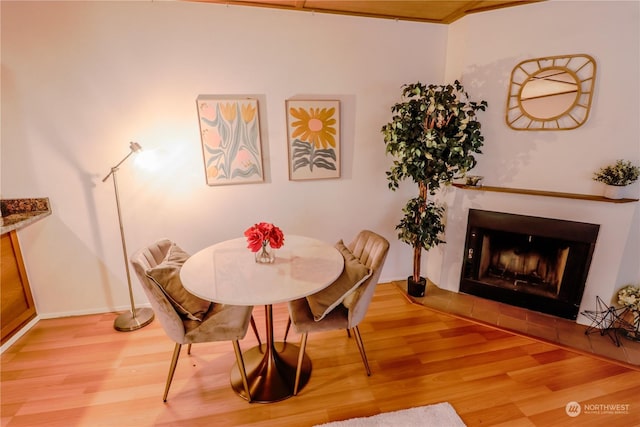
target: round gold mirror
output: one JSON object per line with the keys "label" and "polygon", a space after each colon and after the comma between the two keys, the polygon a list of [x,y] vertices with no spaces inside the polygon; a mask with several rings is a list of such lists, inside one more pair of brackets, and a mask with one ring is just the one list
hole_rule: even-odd
{"label": "round gold mirror", "polygon": [[567,55],[532,59],[520,62],[512,71],[507,104],[506,121],[511,128],[517,130],[562,130],[578,128],[587,120],[592,98],[596,67],[593,58],[587,55]]}

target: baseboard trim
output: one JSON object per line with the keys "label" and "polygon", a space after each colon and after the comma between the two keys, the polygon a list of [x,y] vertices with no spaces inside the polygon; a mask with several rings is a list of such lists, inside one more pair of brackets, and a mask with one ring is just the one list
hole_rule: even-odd
{"label": "baseboard trim", "polygon": [[24,326],[4,343],[0,347],[0,354],[4,353],[4,351],[11,347],[16,341],[29,331],[32,327],[36,325],[41,318],[38,314],[33,319]]}

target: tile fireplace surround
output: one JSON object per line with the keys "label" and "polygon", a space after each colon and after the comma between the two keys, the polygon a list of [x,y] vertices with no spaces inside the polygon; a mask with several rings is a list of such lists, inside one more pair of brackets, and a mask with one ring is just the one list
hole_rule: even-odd
{"label": "tile fireplace surround", "polygon": [[[618,348],[607,335],[602,336],[598,333],[584,334],[587,326],[579,324],[572,320],[565,319],[469,295],[444,290],[429,282],[424,297],[418,298],[407,296],[409,300],[434,310],[505,330],[521,335],[547,342],[552,343],[567,349],[617,362],[636,369],[640,369],[640,342],[634,342],[620,337],[621,344]],[[392,282],[406,293],[406,280]]]}

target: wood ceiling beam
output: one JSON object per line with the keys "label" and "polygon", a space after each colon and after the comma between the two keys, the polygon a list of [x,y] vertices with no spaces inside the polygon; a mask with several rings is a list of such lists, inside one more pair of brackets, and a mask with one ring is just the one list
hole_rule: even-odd
{"label": "wood ceiling beam", "polygon": [[451,23],[469,14],[538,2],[546,0],[470,0],[466,1],[460,0],[346,0],[183,0],[187,1],[233,5],[273,8],[289,10],[347,15],[364,17],[447,24]]}

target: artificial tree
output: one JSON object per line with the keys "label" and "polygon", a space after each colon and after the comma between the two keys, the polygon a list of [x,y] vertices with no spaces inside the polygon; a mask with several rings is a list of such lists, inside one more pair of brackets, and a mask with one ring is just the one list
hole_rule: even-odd
{"label": "artificial tree", "polygon": [[487,101],[473,102],[457,79],[453,85],[424,85],[419,82],[402,86],[402,101],[392,107],[392,121],[382,127],[387,152],[395,157],[390,170],[386,172],[389,189],[396,191],[401,181],[409,178],[418,184],[418,196],[409,200],[403,210],[404,215],[397,227],[399,239],[413,247],[413,275],[408,277],[409,294],[423,297],[427,279],[421,277],[421,259],[422,249],[427,250],[444,242],[441,237],[445,227],[443,220],[444,208],[428,199],[428,195],[434,195],[441,186],[464,174],[476,165],[475,153],[479,153],[484,141],[476,114],[479,110],[484,111],[487,106]]}

